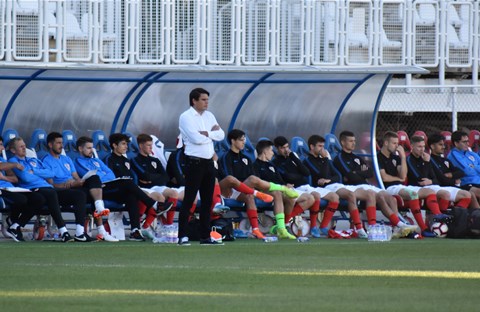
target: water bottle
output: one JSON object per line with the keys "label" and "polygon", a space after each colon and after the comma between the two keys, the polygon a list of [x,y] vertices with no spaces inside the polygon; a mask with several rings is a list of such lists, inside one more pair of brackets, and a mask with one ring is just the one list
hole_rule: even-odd
{"label": "water bottle", "polygon": [[58,228],[56,224],[54,223],[50,226],[50,230],[52,237],[53,240],[59,240],[60,236]]}
{"label": "water bottle", "polygon": [[301,236],[297,238],[297,242],[302,243],[308,242],[309,240],[309,238],[307,237]]}
{"label": "water bottle", "polygon": [[278,238],[275,236],[266,236],[263,240],[265,243],[276,242],[278,241]]}

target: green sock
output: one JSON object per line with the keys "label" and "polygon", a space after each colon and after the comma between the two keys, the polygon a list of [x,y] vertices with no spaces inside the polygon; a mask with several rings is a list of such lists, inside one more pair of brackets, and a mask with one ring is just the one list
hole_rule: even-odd
{"label": "green sock", "polygon": [[277,184],[273,183],[270,182],[270,186],[269,191],[284,191],[284,186],[282,185]]}
{"label": "green sock", "polygon": [[285,228],[285,214],[283,213],[279,213],[275,215],[275,217],[278,229],[279,228]]}

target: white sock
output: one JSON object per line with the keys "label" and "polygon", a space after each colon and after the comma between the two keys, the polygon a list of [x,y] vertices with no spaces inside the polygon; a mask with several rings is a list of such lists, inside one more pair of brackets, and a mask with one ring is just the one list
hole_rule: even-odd
{"label": "white sock", "polygon": [[18,226],[19,228],[19,224],[17,223],[15,223],[11,225],[10,228],[11,229],[17,229]]}
{"label": "white sock", "polygon": [[61,235],[62,235],[66,232],[68,232],[68,231],[65,226],[61,227],[59,230]]}
{"label": "white sock", "polygon": [[397,227],[404,227],[408,225],[404,223],[405,222],[400,221],[397,223]]}
{"label": "white sock", "polygon": [[76,225],[76,236],[82,236],[80,235],[84,234],[85,230],[83,225],[77,224]]}
{"label": "white sock", "polygon": [[105,208],[103,200],[96,200],[94,203],[96,211],[100,211],[98,212],[105,210]]}
{"label": "white sock", "polygon": [[103,225],[99,225],[98,227],[97,225],[97,230],[99,234],[104,235],[106,234],[106,231]]}
{"label": "white sock", "polygon": [[157,203],[156,201],[152,207],[156,210],[157,208],[158,201]]}

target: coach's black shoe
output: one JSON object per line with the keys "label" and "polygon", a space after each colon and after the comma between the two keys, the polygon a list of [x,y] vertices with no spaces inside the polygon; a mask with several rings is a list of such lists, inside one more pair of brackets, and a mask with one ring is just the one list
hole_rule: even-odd
{"label": "coach's black shoe", "polygon": [[167,212],[172,209],[173,205],[173,202],[157,202],[157,205],[156,212],[158,216],[165,214]]}
{"label": "coach's black shoe", "polygon": [[137,229],[134,229],[130,234],[129,240],[136,241],[145,241],[145,239],[141,232]]}
{"label": "coach's black shoe", "polygon": [[15,229],[8,228],[7,231],[7,235],[14,240],[14,241],[19,242],[25,241],[23,237],[23,235],[20,227],[18,227]]}
{"label": "coach's black shoe", "polygon": [[215,240],[210,239],[212,238],[209,238],[205,239],[200,239],[200,245],[224,245],[224,243],[223,242],[219,242]]}
{"label": "coach's black shoe", "polygon": [[73,242],[74,240],[68,232],[66,232],[62,235],[61,240],[61,241],[65,243],[69,242]]}
{"label": "coach's black shoe", "polygon": [[95,240],[91,238],[88,234],[84,233],[83,234],[79,236],[75,235],[74,238],[75,241],[78,242],[91,242]]}
{"label": "coach's black shoe", "polygon": [[181,237],[180,239],[179,237],[178,244],[180,246],[190,246],[189,238],[187,237]]}

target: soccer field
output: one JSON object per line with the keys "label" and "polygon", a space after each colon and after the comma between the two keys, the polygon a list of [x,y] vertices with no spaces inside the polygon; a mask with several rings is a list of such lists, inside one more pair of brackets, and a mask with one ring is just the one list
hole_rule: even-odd
{"label": "soccer field", "polygon": [[149,243],[127,242],[112,244],[99,242],[87,244],[76,243],[66,244],[52,242],[0,243],[1,284],[0,289],[1,311],[232,311],[478,311],[480,304],[480,240],[451,240],[445,239],[397,240],[386,243],[374,243],[356,239],[348,240],[315,240],[305,243],[290,241],[267,243],[249,239],[228,243],[224,246],[201,246],[194,242],[192,246],[160,245]]}

